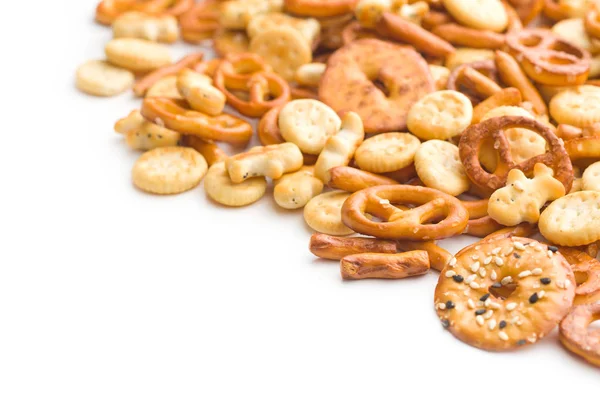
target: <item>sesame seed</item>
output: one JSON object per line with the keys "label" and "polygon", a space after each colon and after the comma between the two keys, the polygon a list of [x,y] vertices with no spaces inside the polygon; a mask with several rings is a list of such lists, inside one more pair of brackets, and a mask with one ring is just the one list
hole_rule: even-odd
{"label": "sesame seed", "polygon": [[470,257],[474,260],[478,260],[479,259],[479,255],[478,254],[474,254]]}
{"label": "sesame seed", "polygon": [[540,290],[542,291],[538,292],[538,296],[540,300],[541,299],[544,297],[546,292],[544,290]]}
{"label": "sesame seed", "polygon": [[508,304],[507,303],[506,308],[509,312],[510,311],[514,310],[517,306],[517,303],[513,302]]}
{"label": "sesame seed", "polygon": [[548,257],[550,258],[552,257],[554,253],[549,250],[547,252]]}
{"label": "sesame seed", "polygon": [[452,271],[454,270],[450,270],[445,273],[446,278],[447,277],[450,278],[456,275],[456,272]]}
{"label": "sesame seed", "polygon": [[486,299],[484,302],[484,306],[487,307],[488,307],[491,302],[491,299]]}
{"label": "sesame seed", "polygon": [[490,275],[490,277],[492,280],[496,280],[497,278],[497,274],[495,270],[493,270]]}
{"label": "sesame seed", "polygon": [[535,336],[533,336],[526,339],[531,343],[535,343],[537,340]]}
{"label": "sesame seed", "polygon": [[458,283],[460,283],[464,281],[464,279],[462,275],[457,275],[459,274],[452,276],[453,280]]}
{"label": "sesame seed", "polygon": [[527,271],[529,270],[525,271],[522,271],[518,276],[519,278],[523,278],[527,277],[531,275],[531,271]]}
{"label": "sesame seed", "polygon": [[442,326],[445,328],[447,328],[451,325],[450,324],[449,320],[445,319],[443,319],[441,320]]}
{"label": "sesame seed", "polygon": [[480,287],[480,285],[476,282],[472,282],[468,285],[473,289],[479,289]]}
{"label": "sesame seed", "polygon": [[519,316],[514,316],[516,317],[512,318],[510,322],[513,324],[517,324],[519,322],[520,318]]}
{"label": "sesame seed", "polygon": [[479,300],[485,302],[490,296],[490,294],[488,293],[484,294]]}
{"label": "sesame seed", "polygon": [[492,330],[496,327],[496,321],[495,319],[491,319],[488,323],[488,327],[491,331]]}
{"label": "sesame seed", "polygon": [[519,250],[523,250],[525,249],[525,245],[523,243],[516,241],[514,243],[514,247]]}
{"label": "sesame seed", "polygon": [[567,279],[566,281],[565,279],[564,285],[565,289],[569,287],[570,287],[571,283],[571,281]]}
{"label": "sesame seed", "polygon": [[492,284],[491,287],[494,288],[501,288],[502,286],[502,284],[498,282],[496,282]]}
{"label": "sesame seed", "polygon": [[479,274],[483,279],[487,274],[487,270],[486,272],[485,268],[481,267],[478,272],[479,272]]}
{"label": "sesame seed", "polygon": [[477,276],[478,275],[472,274],[468,276],[465,281],[466,284],[470,284]]}
{"label": "sesame seed", "polygon": [[499,338],[505,341],[508,341],[509,339],[508,335],[504,331],[500,331],[499,334]]}
{"label": "sesame seed", "polygon": [[506,321],[505,320],[501,320],[503,321],[500,321],[499,325],[499,329],[504,329],[507,325]]}
{"label": "sesame seed", "polygon": [[500,257],[495,257],[495,259],[494,260],[497,266],[501,266],[504,265],[504,262],[502,258]]}
{"label": "sesame seed", "polygon": [[554,253],[555,252],[557,252],[559,250],[558,247],[554,246],[548,246],[548,250]]}
{"label": "sesame seed", "polygon": [[476,319],[477,324],[481,326],[483,326],[485,322],[482,316],[477,316]]}
{"label": "sesame seed", "polygon": [[518,346],[522,346],[526,344],[526,340],[519,340],[517,343]]}
{"label": "sesame seed", "polygon": [[535,304],[539,299],[539,297],[537,293],[533,293],[529,298],[529,303],[531,304]]}
{"label": "sesame seed", "polygon": [[542,284],[547,285],[551,283],[551,279],[546,277],[547,278],[541,278],[540,281]]}
{"label": "sesame seed", "polygon": [[531,271],[533,275],[541,275],[543,271],[541,268],[536,268]]}
{"label": "sesame seed", "polygon": [[483,315],[484,319],[488,319],[492,317],[494,311],[492,310],[487,310],[487,312]]}
{"label": "sesame seed", "polygon": [[505,277],[501,280],[501,284],[504,285],[506,285],[512,282],[513,280],[511,276],[507,276]]}
{"label": "sesame seed", "polygon": [[447,309],[451,309],[455,308],[455,304],[451,301],[450,300],[445,303],[446,310]]}
{"label": "sesame seed", "polygon": [[486,313],[486,310],[484,309],[479,309],[475,311],[475,315],[482,315]]}
{"label": "sesame seed", "polygon": [[478,271],[480,267],[480,263],[478,261],[474,263],[473,263],[470,268],[473,273],[477,272]]}
{"label": "sesame seed", "polygon": [[469,308],[474,309],[475,307],[475,305],[472,299],[468,299],[467,303]]}
{"label": "sesame seed", "polygon": [[493,258],[492,256],[489,256],[485,258],[484,261],[484,265],[486,265],[490,264]]}
{"label": "sesame seed", "polygon": [[446,307],[445,303],[438,303],[437,308],[443,310],[447,309],[446,308]]}
{"label": "sesame seed", "polygon": [[488,307],[489,307],[493,309],[500,309],[500,304],[498,303],[492,302],[490,301],[488,305]]}
{"label": "sesame seed", "polygon": [[521,257],[522,256],[517,253],[513,253],[513,256],[518,259],[521,258]]}
{"label": "sesame seed", "polygon": [[453,259],[452,257],[448,263],[448,266],[453,267],[456,265],[457,261],[455,257],[453,257]]}
{"label": "sesame seed", "polygon": [[491,251],[491,254],[496,255],[500,252],[501,248],[499,247],[495,248]]}

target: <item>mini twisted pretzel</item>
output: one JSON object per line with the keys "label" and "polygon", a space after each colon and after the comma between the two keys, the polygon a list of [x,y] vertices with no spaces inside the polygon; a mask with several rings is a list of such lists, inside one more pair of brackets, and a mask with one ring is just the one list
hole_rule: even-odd
{"label": "mini twisted pretzel", "polygon": [[219,27],[219,2],[212,0],[207,0],[195,4],[195,5],[179,17],[182,38],[187,42],[195,44],[212,37]]}
{"label": "mini twisted pretzel", "polygon": [[499,82],[499,75],[495,63],[491,60],[485,60],[464,64],[454,69],[449,76],[447,86],[448,89],[458,91],[464,94],[471,100],[474,105],[500,91],[501,89],[497,82]]}
{"label": "mini twisted pretzel", "polygon": [[[342,208],[342,221],[354,231],[379,238],[388,239],[434,240],[452,236],[462,233],[468,221],[468,213],[459,200],[435,189],[405,185],[391,185],[387,186],[378,186],[364,189],[353,194],[347,199]],[[392,204],[413,204],[415,208],[404,210]],[[380,218],[382,222],[374,221],[368,218],[366,213]]]}
{"label": "mini twisted pretzel", "polygon": [[575,290],[575,294],[574,305],[594,303],[600,299],[600,261],[586,253],[576,248],[568,247],[558,246],[558,250],[565,258],[569,263],[575,275],[577,286]]}
{"label": "mini twisted pretzel", "polygon": [[595,7],[591,7],[584,17],[584,23],[585,29],[588,35],[596,39],[600,39],[600,13],[596,5]]}
{"label": "mini twisted pretzel", "polygon": [[341,34],[342,42],[344,46],[348,44],[357,40],[366,38],[377,39],[381,39],[380,35],[374,30],[363,27],[357,20],[348,24],[343,30]]}
{"label": "mini twisted pretzel", "polygon": [[310,17],[317,17],[321,18],[328,17],[335,17],[352,12],[358,0],[284,0],[285,10],[293,14]]}
{"label": "mini twisted pretzel", "polygon": [[433,30],[437,26],[449,23],[455,22],[451,16],[446,12],[438,11],[429,9],[431,10],[422,17],[421,24],[425,29],[429,30]]}
{"label": "mini twisted pretzel", "polygon": [[250,140],[253,131],[251,126],[248,122],[228,114],[224,114],[214,117],[186,108],[186,102],[164,97],[152,97],[150,98],[145,98],[142,105],[141,112],[144,118],[184,134],[195,135],[207,140],[221,141],[239,145],[244,145]]}
{"label": "mini twisted pretzel", "polygon": [[137,81],[133,87],[133,91],[136,96],[140,97],[144,96],[149,89],[158,81],[167,76],[174,75],[186,68],[191,68],[202,61],[204,55],[201,51],[196,53],[193,53],[186,56],[174,64],[163,67],[153,71]]}
{"label": "mini twisted pretzel", "polygon": [[[260,117],[273,108],[287,103],[291,98],[290,88],[287,82],[277,74],[265,70],[264,63],[260,57],[254,54],[245,53],[227,58],[221,62],[215,73],[214,82],[216,87],[225,94],[228,103],[242,114],[251,117]],[[248,100],[241,99],[229,90],[249,92]],[[247,71],[248,65],[261,68],[257,71],[252,73]],[[271,97],[273,100],[264,100]]]}
{"label": "mini twisted pretzel", "polygon": [[216,71],[223,59],[215,58],[210,60],[199,62],[192,68],[195,72],[200,73],[206,75],[212,79],[213,79]]}
{"label": "mini twisted pretzel", "polygon": [[96,9],[95,18],[97,22],[106,25],[111,25],[117,17],[124,13],[133,9],[137,0],[103,0],[98,3]]}
{"label": "mini twisted pretzel", "polygon": [[[527,174],[531,174],[536,163],[542,163],[552,168],[555,174],[555,178],[564,184],[567,194],[571,188],[573,180],[573,170],[571,162],[561,140],[545,125],[532,119],[523,117],[504,116],[490,119],[471,126],[464,131],[459,144],[459,154],[467,175],[476,186],[486,193],[490,193],[506,185],[507,173],[512,169],[518,169]],[[548,152],[534,157],[519,164],[513,162],[508,141],[504,134],[505,130],[512,128],[524,128],[534,131],[544,138],[548,144],[549,148]],[[484,170],[479,161],[479,153],[483,143],[486,139],[494,141],[494,147],[498,152],[498,163],[495,171],[491,174]]]}
{"label": "mini twisted pretzel", "polygon": [[600,303],[595,304],[581,305],[573,308],[567,316],[562,321],[559,326],[559,337],[562,344],[570,351],[580,356],[593,365],[600,366],[600,331],[589,329],[589,325],[600,318]]}
{"label": "mini twisted pretzel", "polygon": [[587,51],[568,42],[543,29],[528,29],[506,35],[506,44],[510,54],[519,61],[526,74],[533,80],[540,83],[550,85],[580,85],[586,81],[590,70],[590,55]]}
{"label": "mini twisted pretzel", "polygon": [[178,17],[187,12],[194,4],[194,0],[147,0],[145,1],[138,1],[134,8],[135,10],[144,12],[150,14],[164,14]]}
{"label": "mini twisted pretzel", "polygon": [[184,135],[182,139],[182,145],[187,147],[191,147],[200,153],[205,159],[209,167],[217,163],[225,161],[229,156],[214,143],[200,138],[201,137],[190,135]]}
{"label": "mini twisted pretzel", "polygon": [[495,108],[503,106],[519,106],[522,102],[522,96],[520,90],[510,87],[501,90],[501,91],[489,97],[477,105],[473,110],[473,115],[472,124],[478,124],[488,112]]}

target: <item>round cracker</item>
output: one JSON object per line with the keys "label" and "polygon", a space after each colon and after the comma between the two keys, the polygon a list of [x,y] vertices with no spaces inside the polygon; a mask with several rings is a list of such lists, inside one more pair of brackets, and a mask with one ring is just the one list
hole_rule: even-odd
{"label": "round cracker", "polygon": [[415,154],[421,143],[419,139],[410,133],[391,132],[377,135],[366,140],[359,146],[354,155],[356,162],[360,169],[370,172],[377,173],[384,173],[396,171],[406,167],[413,163]]}
{"label": "round cracker", "polygon": [[354,233],[351,229],[344,225],[341,216],[341,210],[345,201],[350,195],[350,193],[339,191],[332,191],[313,197],[306,205],[304,209],[304,218],[307,224],[313,229],[318,232],[327,234],[340,236],[347,235]]}
{"label": "round cracker", "polygon": [[550,102],[549,108],[551,116],[559,123],[572,125],[582,128],[600,121],[600,87],[589,85],[583,85],[564,90],[554,96]]}
{"label": "round cracker", "polygon": [[265,177],[256,177],[247,179],[240,183],[233,183],[230,178],[224,162],[219,162],[212,165],[207,172],[204,182],[205,191],[208,196],[215,201],[226,206],[237,207],[251,204],[262,198],[266,190],[267,184]]}
{"label": "round cracker", "polygon": [[124,92],[132,87],[135,81],[135,77],[133,73],[125,69],[114,66],[104,61],[96,60],[92,60],[86,62],[77,69],[76,76],[76,85],[78,89],[86,93],[97,96],[113,96]]}
{"label": "round cracker", "polygon": [[481,30],[490,30],[496,32],[503,32],[506,28],[508,24],[508,15],[501,1],[497,0],[443,0],[444,7],[454,18],[462,24],[469,27]]}
{"label": "round cracker", "polygon": [[171,64],[172,60],[170,53],[169,48],[164,45],[141,39],[133,38],[117,38],[108,42],[105,47],[105,53],[109,62],[113,64],[132,71],[143,72],[153,70]]}
{"label": "round cracker", "polygon": [[449,142],[438,140],[431,140],[421,144],[416,152],[414,159],[415,168],[420,179],[428,187],[433,188],[454,196],[457,196],[469,189],[470,183],[463,166],[460,160],[458,147]]}
{"label": "round cracker", "polygon": [[448,139],[461,134],[463,130],[470,125],[473,115],[473,109],[471,101],[463,94],[459,92],[451,90],[444,90],[431,93],[423,97],[412,106],[408,114],[407,121],[408,129],[415,135],[421,139],[425,140],[436,139]]}

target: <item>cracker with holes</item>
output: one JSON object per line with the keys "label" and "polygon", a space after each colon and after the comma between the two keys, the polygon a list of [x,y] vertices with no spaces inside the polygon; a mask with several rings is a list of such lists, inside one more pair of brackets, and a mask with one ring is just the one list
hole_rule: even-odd
{"label": "cracker with holes", "polygon": [[488,215],[502,225],[513,226],[525,222],[536,223],[540,217],[540,211],[546,202],[555,200],[565,195],[565,189],[562,183],[553,177],[553,170],[543,164],[539,163],[534,166],[534,176],[531,180],[521,171],[517,169],[511,170],[508,175],[506,186],[495,191],[490,197],[488,205]]}
{"label": "cracker with holes", "polygon": [[421,143],[419,139],[410,133],[394,132],[390,132],[377,135],[367,139],[358,148],[355,155],[355,160],[357,164],[362,170],[375,173],[383,173],[396,171],[409,166],[413,164],[415,154]]}
{"label": "cracker with holes", "polygon": [[583,174],[582,179],[582,190],[600,191],[600,162],[595,162],[586,168]]}
{"label": "cracker with holes", "polygon": [[454,196],[457,196],[469,189],[470,183],[459,157],[459,148],[452,143],[440,140],[430,140],[421,144],[415,154],[414,160],[415,168],[420,179],[428,187],[433,188]]}
{"label": "cracker with holes", "polygon": [[437,139],[449,139],[461,134],[463,130],[469,126],[471,122],[473,114],[473,109],[472,104],[468,97],[457,91],[448,90],[444,91],[439,91],[426,95],[412,106],[408,114],[407,124],[410,131],[419,138],[424,140]]}
{"label": "cracker with holes", "polygon": [[575,280],[569,264],[555,247],[542,244],[532,239],[513,237],[472,244],[459,252],[442,271],[435,291],[434,304],[440,321],[454,336],[468,344],[482,349],[498,351],[514,349],[537,342],[551,332],[570,310],[575,294]]}
{"label": "cracker with holes", "polygon": [[341,213],[342,207],[345,201],[350,195],[350,193],[339,191],[334,191],[323,193],[311,199],[306,205],[304,209],[304,218],[306,223],[314,230],[318,232],[336,236],[343,236],[352,234],[354,231],[346,226],[342,221],[342,217]]}
{"label": "cracker with holes", "polygon": [[600,197],[600,192],[592,191],[579,191],[560,198],[551,203],[542,213],[539,220],[539,228],[543,236],[554,243],[565,246],[575,246],[586,245],[594,242],[600,240]]}

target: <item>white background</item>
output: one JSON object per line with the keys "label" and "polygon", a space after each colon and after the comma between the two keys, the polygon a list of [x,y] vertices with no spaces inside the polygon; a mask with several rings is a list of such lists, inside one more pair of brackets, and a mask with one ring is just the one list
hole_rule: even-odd
{"label": "white background", "polygon": [[[1,203],[0,232],[0,399],[330,399],[391,399],[436,396],[455,398],[538,398],[583,395],[597,399],[600,372],[566,352],[557,342],[556,332],[537,345],[513,353],[493,354],[464,345],[442,329],[433,310],[433,293],[438,273],[408,280],[342,282],[337,263],[317,260],[307,250],[310,231],[304,224],[301,212],[286,212],[276,208],[270,193],[254,206],[230,210],[208,201],[201,187],[176,197],[156,197],[139,192],[130,183],[130,170],[138,154],[129,150],[111,126],[140,103],[129,94],[110,99],[94,98],[78,93],[73,85],[75,68],[87,59],[103,57],[103,45],[111,36],[109,29],[92,23],[95,0],[49,1],[35,0],[4,3],[2,29],[2,127],[0,145]],[[177,44],[172,51],[177,58],[192,48]],[[453,243],[454,251],[467,242]]]}

